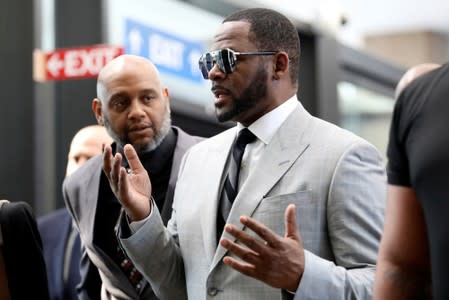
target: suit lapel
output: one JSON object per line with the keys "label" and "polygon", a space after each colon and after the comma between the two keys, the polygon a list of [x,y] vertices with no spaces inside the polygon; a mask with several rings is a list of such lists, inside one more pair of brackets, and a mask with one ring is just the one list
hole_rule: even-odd
{"label": "suit lapel", "polygon": [[171,171],[166,193],[164,204],[160,213],[162,219],[165,225],[168,221],[171,218],[174,192],[182,159],[187,150],[192,146],[199,142],[201,138],[195,136],[191,136],[187,134],[178,127],[172,127],[177,135],[177,141],[174,152],[173,156],[172,165]]}
{"label": "suit lapel", "polygon": [[[239,221],[240,216],[244,215],[251,216],[256,209],[260,202],[269,192],[309,146],[309,142],[302,138],[312,117],[300,106],[293,111],[281,126],[265,149],[259,162],[251,172],[239,191],[230,212],[227,222],[233,224],[239,229],[243,229],[243,225]],[[225,254],[227,250],[218,245],[212,264],[212,270]],[[235,242],[235,238],[225,232],[222,235]]]}
{"label": "suit lapel", "polygon": [[85,195],[80,195],[81,199],[85,198],[85,207],[84,211],[86,212],[86,221],[81,223],[87,227],[83,231],[88,233],[86,245],[93,245],[95,218],[96,213],[98,204],[98,197],[100,185],[100,180],[102,169],[102,157],[101,155],[91,159],[96,159],[95,163],[91,165],[93,166],[86,173],[86,178],[85,187],[84,191]]}
{"label": "suit lapel", "polygon": [[205,201],[202,201],[203,209],[204,213],[201,214],[201,223],[204,246],[207,255],[208,261],[212,261],[215,252],[217,247],[216,224],[218,209],[218,204],[220,200],[221,183],[223,174],[230,148],[235,137],[236,127],[222,133],[222,140],[210,144],[213,144],[208,154],[204,157],[204,161],[201,162],[202,170],[207,170],[207,172],[200,172],[201,176],[199,180],[203,186],[208,187],[204,189],[204,197]]}
{"label": "suit lapel", "polygon": [[127,278],[118,265],[95,243],[94,239],[95,235],[94,229],[99,227],[95,224],[96,214],[98,208],[100,185],[100,181],[102,174],[102,155],[95,157],[91,159],[96,159],[96,160],[86,174],[86,180],[84,183],[85,188],[82,192],[86,194],[79,196],[85,199],[85,204],[86,219],[84,223],[86,227],[83,231],[88,233],[86,246],[90,247],[94,254],[89,257],[96,266],[100,266],[99,268],[105,275],[115,286],[119,286],[127,295],[136,295],[136,292]]}

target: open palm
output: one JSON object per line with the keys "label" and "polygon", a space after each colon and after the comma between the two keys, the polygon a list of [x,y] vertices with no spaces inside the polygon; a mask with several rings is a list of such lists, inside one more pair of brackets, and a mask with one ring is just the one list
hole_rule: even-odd
{"label": "open palm", "polygon": [[151,211],[151,206],[150,201],[152,188],[150,179],[147,172],[141,163],[134,148],[130,144],[124,146],[124,154],[126,157],[130,168],[127,170],[121,166],[122,156],[119,152],[113,156],[111,146],[106,146],[104,150],[103,169],[109,181],[112,190],[115,195],[124,208],[131,221],[138,221],[147,217]]}

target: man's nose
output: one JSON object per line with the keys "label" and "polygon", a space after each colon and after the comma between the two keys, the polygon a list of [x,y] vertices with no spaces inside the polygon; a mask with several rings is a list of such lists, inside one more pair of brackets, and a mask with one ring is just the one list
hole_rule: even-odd
{"label": "man's nose", "polygon": [[144,112],[143,104],[137,99],[133,99],[135,100],[132,100],[129,111],[129,118],[140,118],[145,115],[145,110]]}
{"label": "man's nose", "polygon": [[208,73],[209,80],[213,80],[222,79],[226,76],[226,72],[225,74],[219,67],[218,64],[215,63],[212,68]]}

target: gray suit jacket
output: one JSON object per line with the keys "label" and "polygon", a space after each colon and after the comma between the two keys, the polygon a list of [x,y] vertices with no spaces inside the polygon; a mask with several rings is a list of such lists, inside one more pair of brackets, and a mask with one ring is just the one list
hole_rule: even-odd
{"label": "gray suit jacket", "polygon": [[[258,164],[241,187],[227,221],[242,229],[239,219],[240,215],[248,215],[263,223],[280,234],[284,235],[284,211],[289,203],[297,204],[296,216],[305,251],[305,270],[294,299],[370,299],[374,277],[376,257],[382,229],[386,192],[386,179],[381,157],[376,149],[364,140],[345,130],[309,115],[300,104],[286,120],[266,148]],[[191,148],[185,156],[180,171],[176,189],[172,217],[165,229],[156,208],[148,220],[137,232],[127,238],[123,236],[121,242],[127,253],[149,280],[155,292],[162,299],[280,299],[285,293],[235,271],[222,263],[223,256],[229,253],[222,247],[216,245],[216,219],[224,168],[231,145],[236,134],[235,127]]]}
{"label": "gray suit jacket", "polygon": [[[102,299],[157,299],[150,288],[146,288],[140,298],[139,297],[127,278],[121,270],[108,255],[103,252],[93,241],[95,228],[94,224],[98,200],[101,201],[99,191],[100,176],[102,171],[102,154],[91,159],[73,174],[65,179],[63,186],[64,199],[67,207],[72,216],[74,223],[80,234],[81,240],[84,247],[82,260],[87,260],[87,264],[93,263],[98,269],[102,283],[101,294]],[[186,133],[177,127],[173,127],[177,135],[177,142],[174,154],[171,173],[163,211],[164,219],[168,220],[171,214],[172,201],[178,172],[182,157],[189,147],[199,142],[202,138],[191,136]]]}

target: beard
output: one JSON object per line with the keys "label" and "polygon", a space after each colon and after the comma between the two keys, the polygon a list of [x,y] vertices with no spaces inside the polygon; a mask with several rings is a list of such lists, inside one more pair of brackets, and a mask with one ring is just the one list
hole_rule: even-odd
{"label": "beard", "polygon": [[235,97],[231,94],[232,100],[232,107],[227,111],[219,112],[216,108],[216,116],[219,122],[224,122],[229,121],[233,119],[240,114],[249,110],[257,105],[261,99],[267,95],[267,86],[266,82],[268,77],[268,74],[263,65],[260,65],[258,72],[251,84],[243,91],[239,97]]}
{"label": "beard", "polygon": [[[152,123],[151,127],[154,133],[153,139],[148,143],[144,145],[133,145],[133,146],[138,154],[154,150],[158,147],[169,132],[171,127],[171,120],[170,111],[168,106],[165,111],[164,116],[161,127],[158,131]],[[111,126],[108,118],[106,114],[103,114],[103,122],[106,129],[108,133],[116,143],[119,149],[123,149],[124,145],[131,144],[127,135],[121,137],[113,130]]]}

